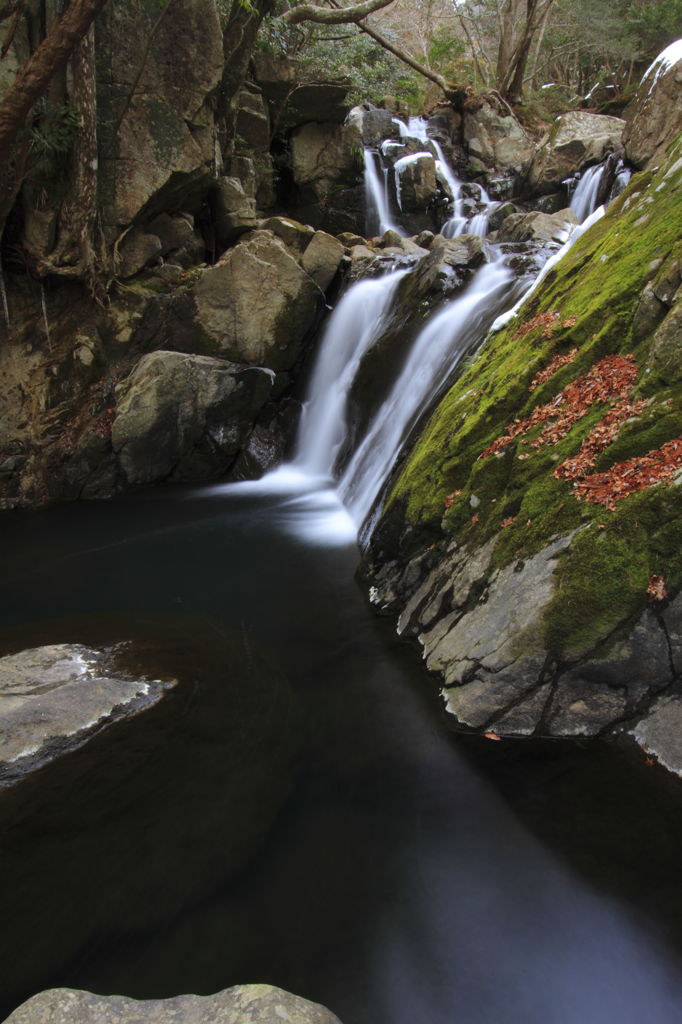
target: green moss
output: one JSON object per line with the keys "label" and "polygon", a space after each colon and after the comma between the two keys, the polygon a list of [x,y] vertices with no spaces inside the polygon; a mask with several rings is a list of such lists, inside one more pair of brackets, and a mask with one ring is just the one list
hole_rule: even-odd
{"label": "green moss", "polygon": [[[395,482],[388,504],[400,499],[410,526],[434,525],[476,544],[498,535],[493,565],[503,565],[541,550],[551,538],[584,527],[557,570],[558,594],[547,615],[547,639],[558,657],[593,644],[645,604],[648,573],[661,572],[679,587],[680,488],[661,486],[630,496],[611,513],[601,506],[575,501],[570,483],[553,477],[554,467],[576,453],[606,409],[597,405],[555,446],[533,450],[527,438],[518,438],[505,452],[481,459],[480,454],[516,419],[524,418],[608,354],[634,354],[641,368],[648,360],[652,338],[634,341],[632,323],[641,293],[658,266],[679,248],[681,167],[673,168],[682,151],[680,139],[667,165],[636,176],[603,218],[583,235],[522,308],[516,320],[494,335],[440,403]],[[638,391],[653,400],[644,414],[626,425],[597,461],[597,471],[646,452],[682,434],[682,388],[642,372]],[[539,327],[518,338],[518,328],[538,314],[554,311],[577,322],[547,340]],[[528,390],[532,377],[557,354],[576,346],[579,356],[533,393]],[[445,498],[458,490],[460,494],[445,509]],[[503,529],[500,524],[511,517],[515,521]]]}

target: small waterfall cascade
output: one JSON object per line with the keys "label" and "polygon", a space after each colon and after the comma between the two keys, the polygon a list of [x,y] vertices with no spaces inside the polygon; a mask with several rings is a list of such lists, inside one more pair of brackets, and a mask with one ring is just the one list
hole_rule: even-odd
{"label": "small waterfall cascade", "polygon": [[367,198],[368,218],[366,229],[368,236],[382,234],[388,230],[393,230],[402,236],[406,232],[391,218],[388,190],[387,169],[381,164],[381,154],[372,148],[364,148],[364,172],[365,194]]}
{"label": "small waterfall cascade", "polygon": [[[564,183],[568,189],[571,199],[570,206],[581,224],[596,211],[601,202],[609,203],[621,193],[631,178],[632,172],[623,159],[610,156],[601,163],[588,168],[582,175],[567,179]],[[608,195],[603,195],[608,188]]]}
{"label": "small waterfall cascade", "polygon": [[506,266],[501,256],[479,271],[467,289],[428,321],[416,339],[391,391],[376,415],[365,436],[351,458],[339,482],[339,496],[357,524],[363,524],[395,463],[395,459],[407,437],[425,409],[448,382],[460,361],[486,336],[488,329],[499,313],[514,301],[522,286],[515,281],[512,271]]}
{"label": "small waterfall cascade", "polygon": [[589,168],[581,175],[571,199],[570,208],[575,214],[580,224],[597,208],[599,194],[606,165],[602,163]]}
{"label": "small waterfall cascade", "polygon": [[[440,232],[447,238],[452,238],[462,234],[485,236],[488,232],[490,215],[499,204],[492,201],[483,186],[463,183],[451,170],[438,140],[428,135],[428,125],[425,119],[418,117],[411,117],[405,127],[405,134],[431,144],[436,153],[436,163],[437,171],[444,181],[452,197],[453,205],[452,214],[442,227]],[[470,217],[465,214],[466,198],[464,190],[471,192],[477,190],[479,195],[476,201],[481,208],[479,212]]]}
{"label": "small waterfall cascade", "polygon": [[327,325],[309,387],[310,398],[305,404],[300,424],[293,466],[305,475],[332,479],[336,458],[346,433],[346,404],[348,392],[362,357],[379,333],[399,282],[410,271],[398,270],[377,279],[361,280],[351,287],[340,301]]}

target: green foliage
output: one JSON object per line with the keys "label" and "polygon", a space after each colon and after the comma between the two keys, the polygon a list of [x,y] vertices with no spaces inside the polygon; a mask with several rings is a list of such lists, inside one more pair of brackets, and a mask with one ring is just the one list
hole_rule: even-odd
{"label": "green foliage", "polygon": [[444,74],[454,66],[454,62],[466,54],[466,47],[464,41],[450,28],[446,27],[441,29],[432,37],[428,55],[430,65]]}
{"label": "green foliage", "polygon": [[31,127],[31,153],[38,158],[64,156],[70,152],[81,127],[78,111],[67,103],[59,106],[46,107],[38,123]]}

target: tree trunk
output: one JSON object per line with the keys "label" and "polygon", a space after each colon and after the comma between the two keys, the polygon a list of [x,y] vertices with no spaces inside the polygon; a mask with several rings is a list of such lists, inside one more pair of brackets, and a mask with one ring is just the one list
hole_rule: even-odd
{"label": "tree trunk", "polygon": [[47,88],[53,75],[63,68],[74,48],[87,32],[95,18],[108,0],[73,0],[64,14],[52,24],[45,38],[20,71],[0,107],[0,155],[0,178],[6,173],[5,161],[16,138],[23,127],[34,104]]}

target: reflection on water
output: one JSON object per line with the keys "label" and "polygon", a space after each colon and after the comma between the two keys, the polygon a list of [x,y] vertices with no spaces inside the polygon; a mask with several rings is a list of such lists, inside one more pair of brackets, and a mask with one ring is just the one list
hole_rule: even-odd
{"label": "reflection on water", "polygon": [[[270,982],[329,1005],[345,1024],[489,1024],[543,1024],[677,1022],[682,991],[677,954],[661,938],[676,927],[678,845],[655,861],[662,898],[655,917],[642,918],[625,898],[646,871],[633,833],[648,835],[652,848],[669,823],[670,804],[646,798],[648,779],[618,761],[618,787],[611,788],[606,760],[568,746],[547,765],[507,744],[489,744],[494,771],[486,771],[483,749],[445,731],[431,686],[411,650],[394,641],[387,623],[374,619],[352,578],[357,553],[332,491],[310,495],[307,481],[281,480],[248,487],[179,491],[8,518],[0,543],[5,574],[0,589],[4,649],[53,639],[104,642],[134,638],[129,658],[138,669],[177,672],[182,683],[160,706],[99,736],[98,740],[0,797],[3,901],[0,947],[4,1009],[47,985],[69,985],[142,997],[212,991],[241,982]],[[585,775],[566,804],[574,758],[597,767],[590,786],[589,821],[580,820],[581,878],[571,869],[570,826]],[[619,879],[618,897],[601,895],[607,854]],[[562,826],[564,848],[546,846],[553,820]],[[596,821],[608,820],[608,855]],[[532,804],[542,813],[542,827],[533,825]]]}

